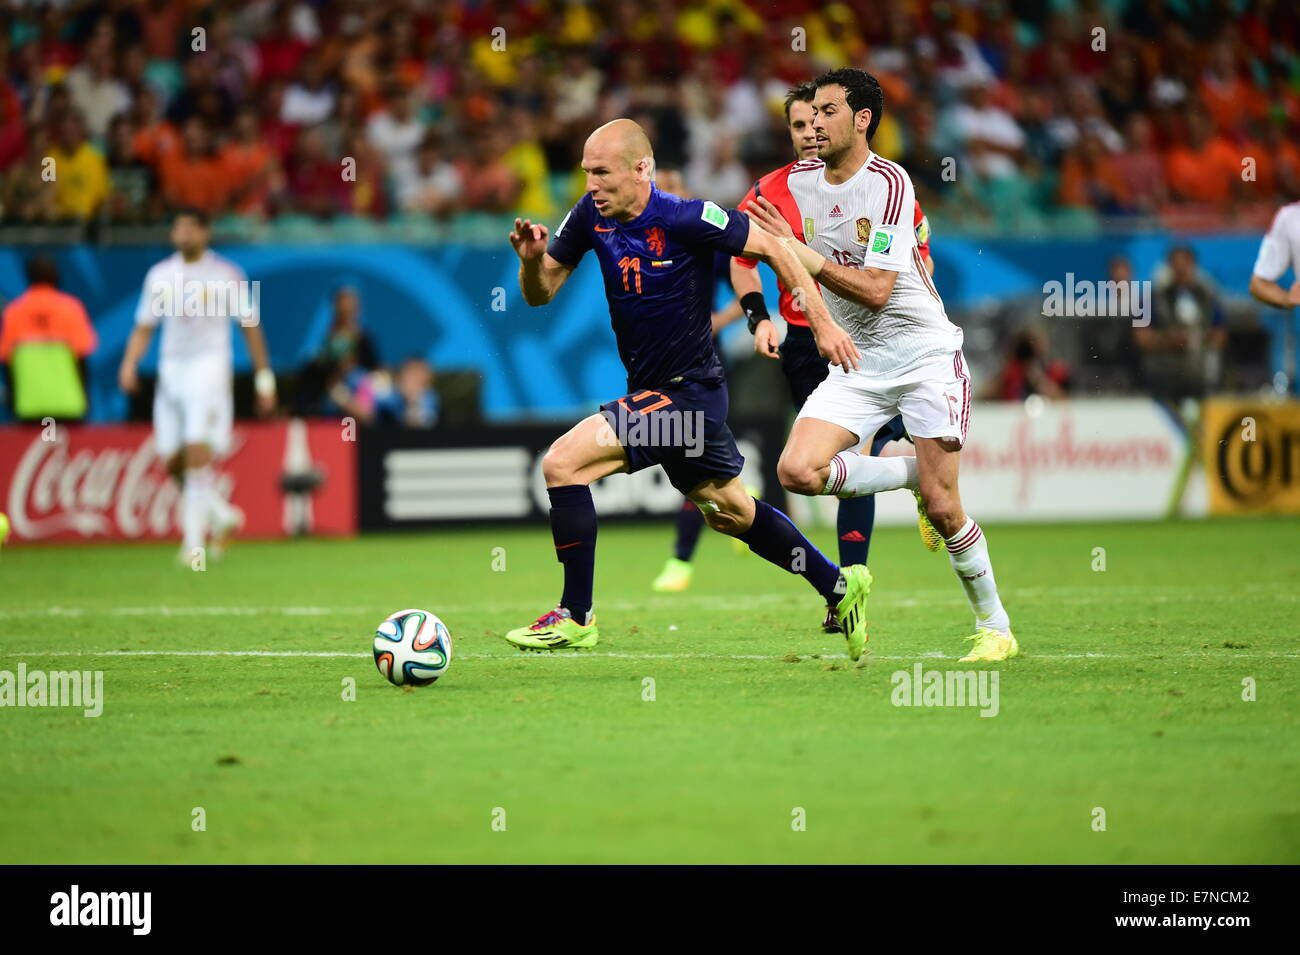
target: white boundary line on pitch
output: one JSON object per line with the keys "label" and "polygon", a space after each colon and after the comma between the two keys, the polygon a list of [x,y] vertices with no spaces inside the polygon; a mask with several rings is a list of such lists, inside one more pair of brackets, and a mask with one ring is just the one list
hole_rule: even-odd
{"label": "white boundary line on pitch", "polygon": [[[317,658],[370,658],[372,654],[340,651],[164,651],[146,650],[74,651],[6,651],[0,652],[5,657],[244,657]],[[476,653],[457,653],[453,658],[489,660],[515,660],[539,657],[577,659],[597,657],[623,659],[691,659],[788,661],[774,654],[653,653],[626,653],[599,651],[492,654]],[[1270,652],[1235,653],[1222,655],[1206,651],[1172,651],[1164,653],[1135,654],[1117,653],[1031,654],[1033,659],[1159,659],[1167,657],[1194,658],[1300,658],[1300,653]],[[869,660],[949,659],[948,654],[932,651],[909,655],[869,655]],[[817,659],[848,659],[845,653],[798,654],[800,660]]]}
{"label": "white boundary line on pitch", "polygon": [[[266,616],[303,617],[385,615],[392,611],[377,607],[332,607],[310,606],[260,607],[238,606],[159,606],[149,607],[53,607],[0,610],[0,619],[101,616],[138,617],[231,616],[235,617]],[[795,594],[756,594],[738,598],[699,594],[654,598],[637,601],[624,600],[601,602],[600,606],[607,610],[636,611],[667,611],[697,607],[717,609],[747,609],[807,603]],[[1136,587],[1093,589],[1064,587],[1060,588],[1033,588],[1015,591],[1016,598],[1049,597],[1060,603],[1079,605],[1099,604],[1120,592],[1142,593],[1150,603],[1165,604],[1185,599],[1191,588],[1169,588],[1167,593],[1158,593],[1156,588]],[[965,598],[951,589],[928,591],[911,590],[908,597],[877,596],[871,598],[873,606],[912,608],[966,604]],[[1300,601],[1300,593],[1270,587],[1253,589],[1249,586],[1225,593],[1197,593],[1196,600],[1236,600],[1248,592],[1287,602]],[[437,612],[443,616],[467,613],[481,613],[482,606],[458,604],[443,607]],[[536,610],[538,601],[493,603],[493,610]]]}

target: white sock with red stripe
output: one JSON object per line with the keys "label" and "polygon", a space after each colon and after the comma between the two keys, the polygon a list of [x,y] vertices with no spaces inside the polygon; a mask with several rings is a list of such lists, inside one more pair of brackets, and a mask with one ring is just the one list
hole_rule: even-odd
{"label": "white sock with red stripe", "polygon": [[917,459],[913,456],[897,456],[884,458],[847,451],[833,456],[830,462],[830,473],[821,494],[846,498],[863,496],[901,488],[917,489],[918,485]]}
{"label": "white sock with red stripe", "polygon": [[950,561],[966,593],[971,607],[975,614],[977,628],[987,628],[1005,633],[1010,629],[1009,618],[998,596],[986,540],[979,525],[969,517],[962,528],[947,541]]}

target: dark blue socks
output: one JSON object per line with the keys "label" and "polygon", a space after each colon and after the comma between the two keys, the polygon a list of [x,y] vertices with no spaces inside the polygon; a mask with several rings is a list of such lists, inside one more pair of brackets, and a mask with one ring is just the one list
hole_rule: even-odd
{"label": "dark blue socks", "polygon": [[597,517],[589,487],[584,484],[547,488],[551,506],[550,519],[557,556],[564,569],[564,587],[560,605],[568,609],[577,623],[586,624],[586,614],[592,609],[597,523]]}
{"label": "dark blue socks", "polygon": [[675,557],[679,560],[686,562],[691,561],[705,523],[703,516],[696,505],[689,500],[685,500],[677,516],[676,523]]}
{"label": "dark blue socks", "polygon": [[801,574],[823,597],[829,606],[837,604],[842,597],[834,591],[840,575],[839,569],[824,556],[781,511],[762,501],[756,500],[756,509],[753,525],[737,537],[748,545],[754,553],[792,573]]}
{"label": "dark blue socks", "polygon": [[868,495],[862,497],[843,499],[839,502],[837,517],[837,534],[839,541],[840,565],[866,564],[875,512],[875,495]]}

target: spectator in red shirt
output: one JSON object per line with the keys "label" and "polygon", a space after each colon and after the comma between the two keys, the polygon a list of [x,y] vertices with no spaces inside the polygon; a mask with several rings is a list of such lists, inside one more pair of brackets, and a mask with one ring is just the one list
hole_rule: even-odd
{"label": "spectator in red shirt", "polygon": [[1049,398],[1065,397],[1070,383],[1070,372],[1063,361],[1047,359],[1046,345],[1041,335],[1030,329],[1023,329],[1013,338],[1010,353],[999,374],[996,398],[1003,401],[1021,401],[1034,394]]}
{"label": "spectator in red shirt", "polygon": [[280,2],[276,7],[269,31],[258,43],[257,48],[259,63],[258,80],[262,83],[277,80],[288,80],[296,74],[301,61],[311,47],[295,35],[292,23],[293,4]]}
{"label": "spectator in red shirt", "polygon": [[1154,131],[1150,120],[1144,113],[1134,113],[1129,119],[1126,129],[1126,149],[1114,157],[1114,163],[1125,184],[1134,210],[1146,214],[1154,213],[1166,204],[1168,195],[1164,177],[1163,159],[1155,146]]}
{"label": "spectator in red shirt", "polygon": [[288,193],[294,210],[307,215],[326,217],[338,210],[347,200],[341,175],[342,165],[326,155],[322,134],[320,128],[309,128],[300,133],[288,177]]}

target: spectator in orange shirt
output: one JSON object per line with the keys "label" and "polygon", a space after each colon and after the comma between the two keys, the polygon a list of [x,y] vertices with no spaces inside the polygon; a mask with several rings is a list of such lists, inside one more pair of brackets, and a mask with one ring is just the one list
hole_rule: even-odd
{"label": "spectator in orange shirt", "polygon": [[223,158],[232,174],[232,200],[235,211],[245,215],[267,215],[271,195],[283,187],[283,179],[276,152],[262,135],[258,113],[253,107],[245,106],[237,113],[234,126],[234,139],[224,147]]}
{"label": "spectator in orange shirt", "polygon": [[[8,366],[11,380],[11,394],[15,415],[23,420],[38,420],[46,416],[72,421],[84,417],[86,411],[85,360],[96,348],[97,338],[83,305],[76,297],[58,290],[58,270],[54,260],[36,255],[27,264],[28,289],[5,308],[0,323],[0,361]],[[66,345],[67,353],[33,352],[22,354],[25,346],[39,347],[50,343]],[[67,356],[69,352],[76,361],[76,366]]]}
{"label": "spectator in orange shirt", "polygon": [[175,127],[161,116],[161,106],[158,95],[152,87],[146,85],[140,89],[130,114],[134,128],[133,149],[136,158],[150,165],[156,172],[161,168],[162,160],[170,153],[180,149],[180,137]]}
{"label": "spectator in orange shirt", "polygon": [[1170,148],[1165,155],[1166,176],[1174,198],[1187,201],[1219,205],[1227,203],[1239,186],[1242,167],[1240,152],[1222,138],[1212,135],[1209,120],[1203,111],[1193,110],[1187,114],[1187,125],[1183,142]]}
{"label": "spectator in orange shirt", "polygon": [[1267,107],[1267,102],[1251,84],[1243,79],[1231,43],[1222,39],[1211,48],[1208,64],[1199,81],[1199,94],[1220,135],[1231,136],[1241,131],[1244,120],[1258,118]]}
{"label": "spectator in orange shirt", "polygon": [[159,171],[165,198],[170,206],[196,208],[208,214],[220,211],[225,205],[230,193],[234,167],[213,148],[209,131],[204,121],[192,116],[183,127],[181,148],[170,152],[163,158]]}
{"label": "spectator in orange shirt", "polygon": [[1091,133],[1085,133],[1078,145],[1068,152],[1062,164],[1059,187],[1059,201],[1066,206],[1090,208],[1104,214],[1121,214],[1131,211],[1132,206],[1127,184],[1118,167],[1098,137]]}

